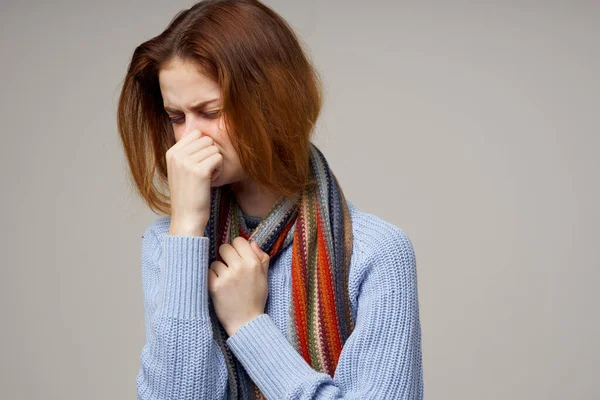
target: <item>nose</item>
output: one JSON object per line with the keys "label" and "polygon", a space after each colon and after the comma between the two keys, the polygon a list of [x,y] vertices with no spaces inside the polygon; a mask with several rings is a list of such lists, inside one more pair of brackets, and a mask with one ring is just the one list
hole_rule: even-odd
{"label": "nose", "polygon": [[205,132],[207,132],[208,124],[204,119],[196,116],[192,114],[185,116],[185,123],[182,128],[181,137],[190,132],[197,130],[201,133],[201,136],[205,135]]}

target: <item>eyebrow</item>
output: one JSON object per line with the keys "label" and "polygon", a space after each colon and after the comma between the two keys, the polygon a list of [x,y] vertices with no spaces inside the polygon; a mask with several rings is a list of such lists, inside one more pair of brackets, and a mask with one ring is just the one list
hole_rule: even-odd
{"label": "eyebrow", "polygon": [[[215,99],[208,100],[194,104],[190,107],[188,108],[193,109],[197,109],[202,107],[208,104],[219,100],[219,98],[215,98]],[[180,111],[169,107],[166,105],[164,107],[165,111],[172,112],[177,112]]]}

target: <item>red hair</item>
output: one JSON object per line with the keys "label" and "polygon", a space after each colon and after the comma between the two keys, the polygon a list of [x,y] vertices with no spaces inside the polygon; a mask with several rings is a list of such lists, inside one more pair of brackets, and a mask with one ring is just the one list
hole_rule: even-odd
{"label": "red hair", "polygon": [[160,190],[168,188],[165,153],[175,142],[173,130],[164,111],[158,78],[159,69],[175,58],[191,62],[202,72],[219,84],[223,101],[223,118],[244,171],[251,180],[272,193],[290,196],[314,181],[309,180],[310,138],[322,106],[322,84],[319,76],[300,44],[292,29],[280,15],[257,0],[204,0],[177,14],[161,34],[141,44],[135,49],[124,80],[118,104],[117,123],[132,180],[138,192],[153,211],[170,214],[170,196]]}

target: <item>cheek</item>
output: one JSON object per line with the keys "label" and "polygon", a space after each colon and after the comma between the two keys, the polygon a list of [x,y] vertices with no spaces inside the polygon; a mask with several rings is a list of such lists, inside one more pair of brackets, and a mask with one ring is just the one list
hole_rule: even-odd
{"label": "cheek", "polygon": [[179,142],[183,136],[185,132],[185,129],[182,125],[181,127],[173,125],[172,127],[173,131],[174,139],[175,137],[176,142]]}
{"label": "cheek", "polygon": [[221,132],[225,132],[226,131],[225,120],[222,116],[216,121],[217,130]]}

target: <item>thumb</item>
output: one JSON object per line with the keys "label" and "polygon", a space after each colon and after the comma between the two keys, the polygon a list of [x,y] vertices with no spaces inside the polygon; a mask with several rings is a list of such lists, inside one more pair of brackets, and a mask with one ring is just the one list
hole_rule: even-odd
{"label": "thumb", "polygon": [[261,264],[265,265],[266,263],[266,268],[268,268],[268,263],[270,259],[270,257],[267,253],[263,251],[257,243],[253,241],[252,243],[251,241],[251,246],[255,252],[261,262]]}

